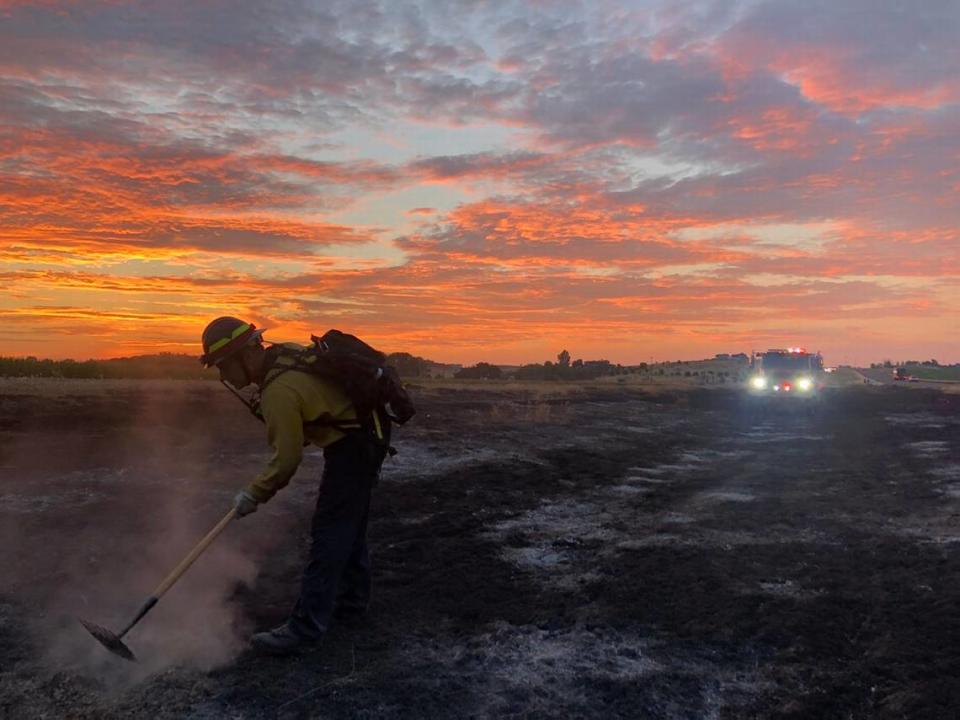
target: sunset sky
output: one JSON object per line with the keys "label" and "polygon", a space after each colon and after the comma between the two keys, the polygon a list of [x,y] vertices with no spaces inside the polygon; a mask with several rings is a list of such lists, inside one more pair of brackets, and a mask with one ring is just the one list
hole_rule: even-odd
{"label": "sunset sky", "polygon": [[828,364],[906,357],[960,362],[960,9],[958,0],[841,0],[586,2],[424,1],[0,0],[0,355],[89,358],[163,351],[196,353],[205,322],[224,313],[254,320],[274,340],[300,340],[332,326],[357,333],[388,351],[404,350],[440,361],[514,363],[547,360],[565,347],[573,356],[627,363],[798,345],[822,350]]}

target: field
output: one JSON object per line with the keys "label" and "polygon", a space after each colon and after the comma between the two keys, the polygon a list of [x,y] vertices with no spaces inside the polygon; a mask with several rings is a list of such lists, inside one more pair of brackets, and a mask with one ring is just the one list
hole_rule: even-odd
{"label": "field", "polygon": [[919,365],[908,365],[904,367],[907,374],[924,379],[945,381],[960,382],[960,366],[949,366],[939,367]]}
{"label": "field", "polygon": [[312,450],[291,486],[255,514],[235,523],[127,639],[142,661],[131,665],[108,654],[83,631],[76,616],[119,629],[166,572],[229,507],[232,496],[268,456],[260,427],[218,383],[4,380],[0,382],[0,543],[0,718],[546,718],[946,718],[960,703],[960,397],[921,387],[833,387],[816,413],[746,413],[734,388],[609,381],[581,387],[500,383],[433,383],[414,388],[422,411],[395,439],[400,453],[387,463],[377,494],[371,536],[375,567],[375,604],[365,627],[331,629],[322,647],[295,660],[257,656],[244,649],[249,632],[281,622],[294,598],[322,456]]}

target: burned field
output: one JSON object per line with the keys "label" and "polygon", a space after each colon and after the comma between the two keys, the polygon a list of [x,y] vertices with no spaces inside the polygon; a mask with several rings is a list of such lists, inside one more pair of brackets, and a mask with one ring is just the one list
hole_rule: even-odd
{"label": "burned field", "polygon": [[243,649],[249,631],[281,622],[295,595],[321,459],[311,452],[291,486],[255,514],[234,524],[127,640],[143,661],[135,666],[106,654],[78,625],[76,615],[116,628],[124,624],[153,586],[229,507],[232,496],[267,456],[260,428],[217,384],[3,381],[0,420],[0,541],[0,717],[286,718],[643,717],[682,718],[949,717],[960,704],[960,399],[924,389],[858,388],[834,391],[817,414],[746,414],[730,389],[646,392],[613,385],[553,393],[504,385],[418,388],[421,414],[394,438],[401,454],[388,462],[375,498],[373,529],[375,596],[370,618],[362,628],[333,627],[321,648],[295,659],[254,656]]}

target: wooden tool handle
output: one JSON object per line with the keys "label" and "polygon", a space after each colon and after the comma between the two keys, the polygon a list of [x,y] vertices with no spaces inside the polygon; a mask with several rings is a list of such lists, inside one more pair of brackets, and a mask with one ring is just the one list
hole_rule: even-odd
{"label": "wooden tool handle", "polygon": [[185,572],[236,516],[237,511],[234,506],[216,525],[190,552],[170,573],[160,584],[153,593],[152,597],[158,600]]}

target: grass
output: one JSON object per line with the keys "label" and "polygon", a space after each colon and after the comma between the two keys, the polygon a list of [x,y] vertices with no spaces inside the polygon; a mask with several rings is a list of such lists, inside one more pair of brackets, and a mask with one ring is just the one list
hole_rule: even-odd
{"label": "grass", "polygon": [[0,397],[19,396],[57,397],[76,396],[101,396],[143,387],[161,390],[180,391],[190,386],[201,388],[212,387],[209,380],[136,379],[87,379],[31,377],[0,377]]}
{"label": "grass", "polygon": [[[406,381],[409,386],[430,389],[462,389],[471,388],[494,394],[500,393],[514,395],[518,393],[542,399],[561,398],[579,394],[589,389],[619,387],[637,390],[662,390],[690,388],[703,386],[702,376],[685,376],[659,375],[647,373],[608,376],[589,380],[523,380],[511,379],[489,380],[478,379],[472,380],[463,380],[448,378],[411,378]],[[734,387],[736,383],[729,381],[724,384],[712,383],[705,387]]]}
{"label": "grass", "polygon": [[919,365],[907,365],[906,372],[910,375],[923,379],[936,380],[945,380],[960,381],[960,366],[952,366],[942,367]]}
{"label": "grass", "polygon": [[859,385],[863,384],[862,377],[856,373],[853,369],[846,367],[841,367],[834,372],[826,375],[828,386],[835,387],[849,385]]}

